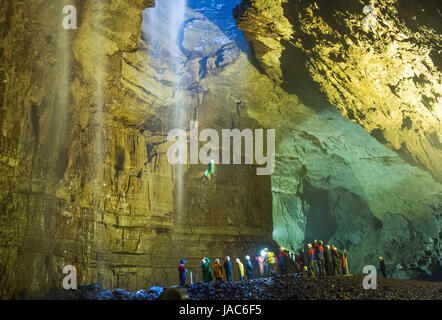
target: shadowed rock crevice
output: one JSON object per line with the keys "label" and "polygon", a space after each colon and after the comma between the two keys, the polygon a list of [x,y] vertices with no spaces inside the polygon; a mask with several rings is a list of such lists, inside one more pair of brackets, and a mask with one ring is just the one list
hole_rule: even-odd
{"label": "shadowed rock crevice", "polygon": [[314,239],[326,241],[336,232],[337,226],[335,218],[332,215],[332,211],[330,207],[330,195],[328,190],[317,188],[308,185],[304,187],[304,192],[303,196],[309,207],[305,214],[306,216],[305,239],[305,243],[311,243]]}
{"label": "shadowed rock crevice", "polygon": [[286,92],[297,95],[302,103],[312,108],[317,112],[320,112],[325,109],[331,107],[324,93],[320,91],[319,85],[311,77],[305,62],[307,60],[304,52],[287,42],[281,41],[285,48],[281,56],[282,84],[281,86]]}

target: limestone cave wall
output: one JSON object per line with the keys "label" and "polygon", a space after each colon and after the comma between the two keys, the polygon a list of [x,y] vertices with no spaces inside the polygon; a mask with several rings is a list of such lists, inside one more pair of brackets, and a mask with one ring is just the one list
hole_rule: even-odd
{"label": "limestone cave wall", "polygon": [[[245,0],[233,11],[241,33],[231,13],[238,1],[230,0],[214,6],[212,1],[188,0],[179,27],[177,42],[165,40],[176,1],[170,0],[151,0],[77,1],[78,30],[64,30],[61,25],[63,6],[69,1],[3,1],[0,10],[0,298],[22,297],[62,285],[64,265],[76,265],[79,283],[97,282],[110,289],[119,287],[130,290],[177,283],[176,265],[185,256],[194,275],[203,256],[211,258],[236,257],[257,253],[260,247],[282,245],[294,250],[317,237],[349,250],[350,268],[357,274],[365,264],[375,264],[377,255],[383,255],[394,277],[435,278],[440,274],[441,249],[440,118],[440,55],[434,47],[441,35],[434,16],[441,12],[420,2],[414,7],[405,7],[392,0],[377,3],[380,19],[376,33],[361,27],[363,1],[331,8],[326,1]],[[256,176],[256,165],[218,165],[213,180],[203,179],[205,165],[171,166],[166,156],[170,144],[166,134],[177,126],[189,132],[190,120],[198,121],[200,129],[271,128],[276,130],[276,170],[272,176]]]}
{"label": "limestone cave wall", "polygon": [[[202,256],[222,258],[226,255],[242,257],[258,250],[258,246],[272,244],[271,190],[269,177],[257,177],[254,166],[226,166],[219,169],[215,180],[208,182],[203,179],[204,165],[180,168],[169,164],[166,157],[168,147],[167,132],[174,127],[175,105],[180,102],[183,123],[198,119],[202,128],[253,127],[253,121],[240,110],[241,103],[227,86],[223,93],[209,78],[203,86],[199,82],[201,61],[207,62],[206,75],[218,74],[225,65],[217,62],[240,52],[231,41],[223,49],[195,54],[181,46],[176,52],[183,60],[183,72],[190,79],[179,89],[165,53],[170,52],[157,39],[145,37],[159,25],[145,21],[147,7],[154,5],[153,1],[83,1],[75,3],[78,13],[78,30],[64,30],[61,23],[64,17],[62,10],[67,1],[11,1],[3,1],[0,11],[1,46],[0,123],[1,130],[0,151],[0,294],[1,298],[22,297],[62,285],[64,265],[74,265],[78,270],[78,284],[97,282],[108,288],[121,288],[136,290],[154,285],[177,284],[176,268],[180,258],[186,257],[195,277]],[[194,14],[193,22],[205,31],[211,24],[201,15]],[[182,171],[182,189],[184,201],[177,205],[178,171]],[[187,44],[199,37],[190,31],[184,38]],[[227,83],[232,71],[217,81]],[[223,32],[217,31],[213,39],[221,37]],[[162,29],[153,32],[160,38]],[[163,17],[163,25],[170,23]]]}
{"label": "limestone cave wall", "polygon": [[[440,180],[442,155],[440,141],[441,128],[440,71],[440,22],[441,13],[436,1],[417,1],[412,3],[392,0],[371,2],[376,21],[364,19],[371,14],[364,7],[371,4],[367,1],[342,1],[331,4],[330,1],[245,0],[233,11],[238,25],[252,45],[261,70],[287,93],[299,100],[298,107],[287,110],[285,106],[270,115],[268,109],[258,106],[249,113],[263,125],[280,125],[280,139],[278,143],[276,172],[272,177],[274,238],[277,242],[296,249],[308,242],[319,238],[349,250],[349,262],[353,272],[360,272],[365,264],[377,264],[376,258],[381,255],[385,256],[390,274],[396,277],[427,278],[440,279],[441,227],[441,190]],[[305,109],[313,115],[306,119]],[[291,113],[292,118],[288,122],[286,112]]]}

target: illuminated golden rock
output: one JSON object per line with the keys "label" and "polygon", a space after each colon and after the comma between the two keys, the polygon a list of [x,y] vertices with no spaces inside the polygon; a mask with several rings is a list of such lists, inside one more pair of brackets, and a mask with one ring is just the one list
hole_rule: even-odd
{"label": "illuminated golden rock", "polygon": [[254,47],[256,55],[267,74],[276,81],[285,83],[288,90],[293,90],[303,98],[316,93],[312,90],[303,92],[299,89],[289,88],[293,73],[299,72],[298,63],[305,64],[305,69],[333,105],[347,118],[358,123],[389,148],[396,151],[409,162],[427,168],[438,181],[442,180],[442,136],[441,123],[442,111],[440,71],[441,67],[438,46],[442,39],[440,31],[440,12],[436,1],[426,3],[425,7],[393,0],[383,1],[375,4],[377,16],[377,26],[375,30],[364,28],[363,4],[358,2],[334,4],[331,8],[329,1],[300,1],[258,0],[253,2],[247,1],[236,12],[238,24]]}

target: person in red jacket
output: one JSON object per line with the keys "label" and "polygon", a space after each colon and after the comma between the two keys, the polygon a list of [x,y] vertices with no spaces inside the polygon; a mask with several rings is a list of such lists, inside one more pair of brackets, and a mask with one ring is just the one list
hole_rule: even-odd
{"label": "person in red jacket", "polygon": [[342,274],[345,275],[349,275],[349,271],[347,257],[347,253],[345,249],[344,249],[342,253]]}
{"label": "person in red jacket", "polygon": [[265,273],[264,264],[264,259],[261,255],[256,257],[255,258],[258,263],[259,267],[259,275],[260,273],[259,277],[262,278],[264,277],[264,271]]}
{"label": "person in red jacket", "polygon": [[312,277],[315,277],[315,266],[314,268],[315,260],[315,254],[311,244],[308,244],[307,247],[308,251],[307,252],[308,266],[309,272]]}
{"label": "person in red jacket", "polygon": [[319,272],[320,276],[326,276],[325,267],[325,263],[324,252],[323,243],[320,239],[319,244],[318,246],[317,244],[317,261],[319,269]]}
{"label": "person in red jacket", "polygon": [[296,255],[296,261],[298,273],[301,273],[305,271],[304,268],[304,263],[305,265],[304,258],[304,254],[302,250],[303,249],[299,249],[298,251],[298,255]]}
{"label": "person in red jacket", "polygon": [[318,245],[316,238],[313,242],[312,247],[315,252],[316,253],[317,253]]}
{"label": "person in red jacket", "polygon": [[313,242],[312,247],[314,251],[315,255],[315,256],[314,266],[316,273],[320,273],[319,262],[318,260],[319,256],[319,250],[318,241],[315,239]]}
{"label": "person in red jacket", "polygon": [[180,284],[181,287],[184,287],[186,282],[186,275],[188,271],[186,270],[185,266],[186,262],[185,259],[181,259],[180,263],[178,267],[179,276]]}
{"label": "person in red jacket", "polygon": [[280,247],[280,252],[278,256],[279,264],[281,275],[283,275],[287,274],[288,265],[289,259],[289,257],[287,253],[283,247]]}

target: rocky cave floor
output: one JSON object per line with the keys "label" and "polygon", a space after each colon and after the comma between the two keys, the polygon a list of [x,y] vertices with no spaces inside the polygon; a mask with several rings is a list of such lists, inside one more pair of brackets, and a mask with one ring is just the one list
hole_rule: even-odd
{"label": "rocky cave floor", "polygon": [[82,285],[78,290],[68,290],[54,289],[43,295],[32,297],[36,299],[63,300],[175,300],[183,299],[196,300],[442,300],[442,283],[411,280],[377,278],[377,289],[365,290],[362,286],[363,276],[337,276],[313,278],[304,278],[299,275],[280,275],[269,278],[254,279],[250,281],[229,283],[198,283],[194,285],[187,285],[184,291],[174,287],[167,288],[153,287],[148,290],[140,290],[136,292],[129,292],[122,289],[117,289],[113,291],[103,290],[98,284]]}

